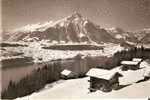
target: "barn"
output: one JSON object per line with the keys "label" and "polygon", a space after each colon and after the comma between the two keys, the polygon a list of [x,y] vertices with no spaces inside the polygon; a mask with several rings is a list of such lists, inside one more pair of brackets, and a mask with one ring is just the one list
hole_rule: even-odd
{"label": "barn", "polygon": [[121,68],[122,70],[123,71],[131,70],[135,70],[139,69],[140,62],[136,61],[123,61],[121,62],[122,66]]}
{"label": "barn", "polygon": [[120,73],[112,71],[100,69],[98,68],[93,68],[89,70],[86,75],[90,77],[89,83],[90,81],[90,86],[89,88],[90,92],[97,91],[95,90],[100,90],[104,92],[108,92],[112,90],[113,89],[117,89],[119,85],[119,77],[123,77],[122,76]]}

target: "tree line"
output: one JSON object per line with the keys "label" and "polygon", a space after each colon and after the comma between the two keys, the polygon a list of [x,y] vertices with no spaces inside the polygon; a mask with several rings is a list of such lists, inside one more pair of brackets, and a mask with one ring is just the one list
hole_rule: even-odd
{"label": "tree line", "polygon": [[25,96],[30,94],[41,89],[48,83],[50,83],[55,81],[59,79],[59,72],[56,71],[59,71],[60,65],[59,63],[55,63],[53,64],[47,64],[43,66],[45,67],[39,68],[38,68],[35,70],[30,74],[21,79],[20,81],[16,83],[12,81],[9,82],[8,88],[1,93],[1,98],[4,99],[13,99],[19,97]]}
{"label": "tree line", "polygon": [[132,60],[132,58],[139,58],[146,59],[150,59],[150,48],[146,48],[142,47],[139,48],[136,47],[126,50],[119,51],[115,53],[112,57],[110,57],[105,61],[103,61],[105,62],[96,67],[100,68],[109,69],[110,69],[114,68],[118,66],[120,66],[120,62],[124,60]]}

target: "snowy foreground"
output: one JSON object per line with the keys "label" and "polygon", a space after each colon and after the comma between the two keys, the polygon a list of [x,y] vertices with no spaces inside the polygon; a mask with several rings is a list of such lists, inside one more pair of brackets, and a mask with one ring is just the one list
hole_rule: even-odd
{"label": "snowy foreground", "polygon": [[118,71],[123,74],[124,77],[121,77],[119,80],[120,85],[125,85],[127,86],[118,90],[112,90],[112,91],[108,93],[103,93],[105,92],[98,91],[91,93],[90,93],[88,89],[89,87],[89,81],[88,83],[89,77],[81,78],[79,79],[63,80],[58,81],[51,84],[49,84],[42,90],[38,92],[31,94],[31,95],[20,98],[17,98],[17,100],[28,100],[28,99],[32,100],[39,99],[37,100],[46,99],[82,99],[86,99],[107,98],[148,98],[150,95],[150,80],[137,83],[136,82],[140,80],[142,80],[142,78],[144,74],[144,70],[147,71],[149,70],[150,72],[150,64],[145,61],[143,61],[140,65],[141,69],[143,66],[143,69],[135,71],[130,71],[132,70],[126,71],[122,71],[124,72],[119,71],[119,68],[116,68],[112,70],[114,71]]}
{"label": "snowy foreground", "polygon": [[38,100],[45,99],[84,99],[89,98],[87,99],[106,98],[148,98],[146,97],[150,96],[150,80],[148,81],[143,82],[139,83],[135,83],[131,85],[116,91],[112,91],[108,93],[106,93],[99,91],[91,93],[90,94],[88,88],[89,86],[88,77],[84,78],[78,79],[75,79],[63,81],[52,87],[49,87],[39,92],[31,94],[32,95],[21,98],[16,99],[19,100],[25,100],[29,99],[31,100],[40,99]]}

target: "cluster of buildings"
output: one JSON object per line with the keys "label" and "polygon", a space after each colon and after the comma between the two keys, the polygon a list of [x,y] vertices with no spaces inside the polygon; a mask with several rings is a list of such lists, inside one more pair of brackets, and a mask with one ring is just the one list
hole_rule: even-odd
{"label": "cluster of buildings", "polygon": [[140,64],[143,60],[140,58],[133,58],[132,61],[123,61],[122,60],[121,65],[124,65],[120,68],[124,71],[126,71],[130,69],[131,70],[136,70],[140,68]]}
{"label": "cluster of buildings", "polygon": [[[108,92],[112,90],[113,89],[115,90],[119,88],[119,79],[120,77],[124,77],[123,74],[123,72],[130,70],[137,71],[135,70],[141,69],[140,67],[140,63],[144,60],[140,58],[133,58],[132,61],[121,61],[121,65],[119,69],[120,71],[112,69],[113,70],[109,70],[97,68],[92,68],[85,74],[91,78],[88,81],[90,85],[89,87],[89,91],[92,92],[97,91],[95,90],[100,90],[104,92]],[[78,73],[76,73],[72,71],[66,69],[61,72],[62,79],[63,78],[67,79],[70,78],[76,78],[78,77]]]}

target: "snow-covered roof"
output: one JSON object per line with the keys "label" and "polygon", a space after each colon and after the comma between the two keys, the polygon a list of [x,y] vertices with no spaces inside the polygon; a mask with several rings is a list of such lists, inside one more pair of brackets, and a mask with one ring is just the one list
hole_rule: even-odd
{"label": "snow-covered roof", "polygon": [[134,61],[122,61],[121,64],[126,65],[136,65],[140,62]]}
{"label": "snow-covered roof", "polygon": [[67,76],[73,71],[71,71],[66,69],[62,71],[61,74]]}
{"label": "snow-covered roof", "polygon": [[114,72],[107,70],[97,68],[93,68],[89,70],[86,75],[92,77],[96,77],[97,78],[109,80],[116,72]]}
{"label": "snow-covered roof", "polygon": [[143,60],[140,58],[133,58],[132,61],[142,62],[141,61]]}

